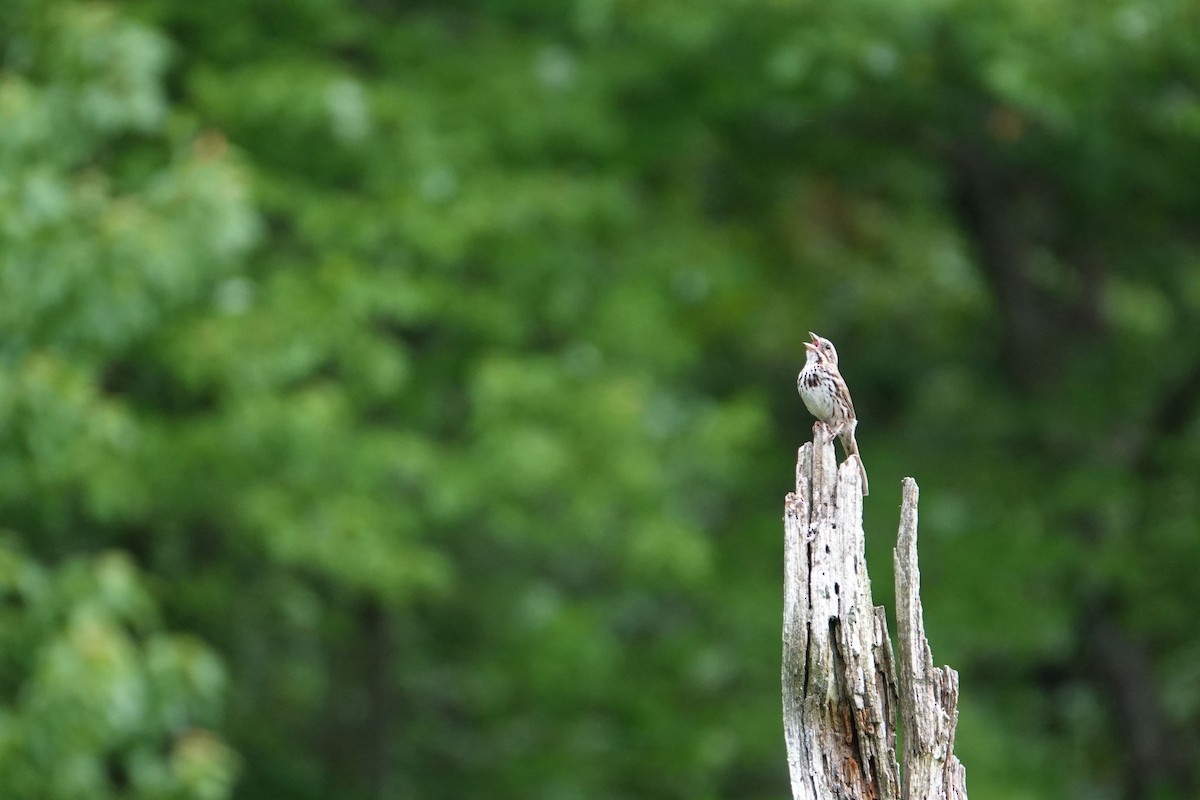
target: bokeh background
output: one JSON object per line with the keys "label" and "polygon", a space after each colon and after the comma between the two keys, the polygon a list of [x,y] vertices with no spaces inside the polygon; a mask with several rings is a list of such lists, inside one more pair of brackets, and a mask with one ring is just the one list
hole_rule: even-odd
{"label": "bokeh background", "polygon": [[925,617],[936,660],[961,670],[960,752],[972,800],[1075,798],[1170,800],[1200,795],[1200,6],[1195,0],[901,0],[680,2],[676,0],[128,0],[3,0],[0,26],[0,795],[8,800],[297,798],[762,799],[788,796],[779,695],[782,501],[811,423],[793,389],[810,328],[835,340],[860,413],[860,439],[873,490],[865,505],[876,602],[892,605],[891,559],[902,475],[920,482]]}

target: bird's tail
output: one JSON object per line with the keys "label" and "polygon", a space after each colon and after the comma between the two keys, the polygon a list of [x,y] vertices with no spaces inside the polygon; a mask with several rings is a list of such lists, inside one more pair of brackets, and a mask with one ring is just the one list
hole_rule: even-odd
{"label": "bird's tail", "polygon": [[855,432],[852,427],[842,438],[843,445],[848,455],[853,455],[856,459],[860,475],[863,496],[869,495],[868,481],[864,465],[860,454],[855,436]]}

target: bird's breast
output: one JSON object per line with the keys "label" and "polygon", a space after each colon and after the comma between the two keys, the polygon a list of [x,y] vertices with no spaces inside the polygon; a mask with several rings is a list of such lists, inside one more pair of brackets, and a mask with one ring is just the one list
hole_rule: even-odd
{"label": "bird's breast", "polygon": [[822,421],[828,421],[833,417],[835,408],[835,401],[830,383],[822,380],[818,370],[806,368],[799,374],[797,382],[798,390],[804,404],[811,414]]}

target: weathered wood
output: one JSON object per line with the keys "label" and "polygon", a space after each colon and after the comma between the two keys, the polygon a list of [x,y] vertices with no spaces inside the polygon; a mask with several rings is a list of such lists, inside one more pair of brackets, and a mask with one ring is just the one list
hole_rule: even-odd
{"label": "weathered wood", "polygon": [[[782,683],[784,727],[793,797],[799,800],[915,799],[964,798],[966,794],[903,794],[896,754],[897,673],[883,607],[874,607],[865,560],[861,489],[858,468],[851,458],[837,468],[833,446],[823,425],[814,425],[814,441],[799,448],[795,491],[785,498],[785,567]],[[909,583],[905,601],[917,600],[916,627],[908,626],[906,632],[920,631],[920,642],[925,642],[919,614],[919,582]],[[912,561],[904,576],[915,576],[915,482],[912,501]],[[954,681],[949,706],[951,720],[956,719],[957,676],[947,668]],[[919,790],[916,767],[904,786]],[[956,759],[951,763],[961,777],[962,769]],[[903,708],[900,715],[907,721],[909,711]],[[914,726],[919,724],[920,714],[914,714]],[[901,670],[912,669],[911,659]]]}
{"label": "weathered wood", "polygon": [[861,485],[857,467],[851,459],[836,469],[833,444],[818,423],[819,433],[799,450],[796,493],[788,495],[785,505],[785,602],[783,671],[784,719],[793,794],[794,798],[898,798],[899,780],[895,754],[895,683],[890,646],[883,609],[873,607],[864,556]]}
{"label": "weathered wood", "polygon": [[904,796],[907,800],[930,799],[966,800],[965,769],[952,752],[958,716],[958,673],[949,667],[934,668],[930,645],[924,632],[917,553],[917,507],[919,492],[916,482],[910,477],[903,480],[900,524],[894,558],[897,605],[897,635],[901,716],[904,734],[903,774]]}

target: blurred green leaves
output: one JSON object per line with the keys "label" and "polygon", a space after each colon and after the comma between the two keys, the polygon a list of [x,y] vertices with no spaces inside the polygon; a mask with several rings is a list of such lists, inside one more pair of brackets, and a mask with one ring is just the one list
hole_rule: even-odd
{"label": "blurred green leaves", "polygon": [[231,749],[207,729],[221,724],[221,701],[228,677],[214,651],[193,638],[165,633],[156,603],[147,591],[144,578],[125,555],[111,550],[92,558],[77,558],[52,571],[32,560],[10,534],[0,545],[0,590],[3,594],[5,658],[0,673],[6,708],[0,716],[0,781],[11,798],[175,797],[204,799],[226,797],[241,766]]}
{"label": "blurred green leaves", "polygon": [[114,355],[158,329],[175,309],[204,299],[216,277],[236,264],[255,240],[256,220],[247,202],[245,181],[220,134],[184,135],[170,131],[162,85],[166,44],[160,36],[121,18],[107,6],[55,2],[31,10],[25,20],[30,27],[13,30],[10,45],[31,62],[21,71],[7,70],[0,84],[0,126],[4,131],[0,148],[0,216],[4,221],[4,247],[0,254],[0,329],[8,357],[35,347],[63,347],[99,358]]}

